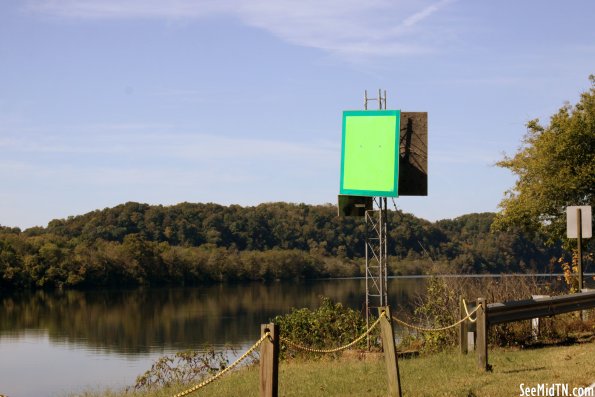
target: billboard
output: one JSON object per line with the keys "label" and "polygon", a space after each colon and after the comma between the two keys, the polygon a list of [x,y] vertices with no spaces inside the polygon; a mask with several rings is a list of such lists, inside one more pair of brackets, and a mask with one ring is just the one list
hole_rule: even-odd
{"label": "billboard", "polygon": [[343,111],[340,195],[398,197],[400,130],[401,110],[371,110],[369,111]]}

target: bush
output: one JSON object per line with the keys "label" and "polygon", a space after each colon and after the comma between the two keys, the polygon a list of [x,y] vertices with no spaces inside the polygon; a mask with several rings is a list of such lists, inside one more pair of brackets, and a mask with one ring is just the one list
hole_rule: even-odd
{"label": "bush", "polygon": [[[346,307],[339,303],[334,303],[330,298],[321,297],[321,306],[313,311],[307,308],[297,309],[292,309],[289,314],[277,316],[271,321],[279,326],[281,336],[301,345],[317,349],[329,349],[348,344],[366,331],[366,320],[362,313]],[[301,356],[309,356],[313,354],[290,349],[283,341],[281,347],[282,358]],[[355,346],[362,348],[367,347],[365,338]],[[376,341],[378,333],[371,335],[372,340]]]}
{"label": "bush", "polygon": [[136,379],[136,384],[131,388],[134,390],[148,390],[157,389],[178,384],[184,384],[194,381],[200,380],[216,373],[226,368],[230,364],[224,351],[216,351],[211,348],[207,348],[206,351],[199,351],[189,350],[161,357],[152,365],[151,369],[147,371]]}
{"label": "bush", "polygon": [[[495,278],[464,278],[434,277],[429,280],[425,293],[418,298],[418,303],[413,316],[409,322],[431,328],[438,328],[453,324],[460,319],[459,297],[464,297],[469,303],[474,302],[480,297],[486,298],[488,303],[512,301],[530,299],[532,295],[555,295],[564,289],[563,285],[556,286],[549,282],[541,282],[535,277],[504,276]],[[527,345],[534,343],[531,332],[531,321],[522,321],[502,324],[491,327],[489,334],[489,343],[500,346]],[[413,333],[402,338],[402,343],[426,352],[434,352],[454,346],[458,343],[457,333],[458,326],[444,331],[436,332]],[[542,327],[542,335],[550,341],[560,341],[567,340],[572,329],[578,329],[574,320],[575,314],[574,313],[541,319]]]}
{"label": "bush", "polygon": [[[445,278],[440,278],[434,277],[429,280],[426,290],[426,294],[423,299],[423,304],[419,305],[414,311],[415,316],[421,318],[425,325],[430,328],[438,328],[447,326],[455,323],[458,319],[459,309],[458,311],[459,299],[456,290],[448,286]],[[422,350],[430,352],[434,352],[455,344],[457,340],[457,328],[455,327],[443,331],[435,332],[426,332],[421,334],[422,342]]]}

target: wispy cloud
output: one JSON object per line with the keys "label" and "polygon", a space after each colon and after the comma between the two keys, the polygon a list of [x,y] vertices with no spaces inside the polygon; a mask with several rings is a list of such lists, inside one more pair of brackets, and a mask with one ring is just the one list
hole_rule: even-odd
{"label": "wispy cloud", "polygon": [[95,154],[100,155],[152,158],[191,159],[202,161],[233,159],[246,159],[262,160],[282,158],[287,161],[298,160],[308,161],[335,156],[339,149],[337,145],[326,142],[303,143],[287,141],[232,137],[200,133],[176,133],[168,132],[168,128],[139,124],[117,124],[113,125],[89,125],[82,134],[22,133],[6,136],[0,139],[0,153],[23,157],[36,154],[89,155]]}
{"label": "wispy cloud", "polygon": [[428,6],[408,17],[400,24],[404,27],[412,27],[414,26],[438,11],[443,7],[450,3],[454,3],[454,0],[441,0]]}
{"label": "wispy cloud", "polygon": [[34,12],[69,18],[108,19],[118,18],[122,19],[133,18],[195,18],[212,14],[226,7],[215,1],[199,1],[185,0],[168,2],[160,0],[44,0],[31,0],[26,3],[26,9]]}
{"label": "wispy cloud", "polygon": [[421,29],[422,25],[455,0],[397,0],[329,0],[325,1],[313,0],[233,0],[227,1],[205,0],[201,1],[189,0],[166,1],[160,0],[29,0],[26,4],[26,9],[31,12],[67,18],[110,19],[150,18],[159,19],[197,19],[221,15],[233,16],[246,25],[264,30],[292,44],[315,48],[345,56],[369,55],[374,56],[387,56],[431,52],[437,49],[435,38],[440,35],[440,26],[436,24]]}
{"label": "wispy cloud", "polygon": [[135,124],[117,125],[88,126],[83,134],[23,133],[14,134],[0,140],[0,156],[1,160],[0,180],[5,182],[15,178],[25,181],[42,177],[46,180],[60,179],[74,185],[89,185],[137,186],[157,182],[173,189],[200,181],[215,186],[226,186],[230,183],[243,184],[251,182],[263,189],[269,179],[280,175],[297,180],[320,177],[321,173],[332,174],[338,166],[340,153],[338,143],[324,142],[299,142],[222,136],[202,133],[175,133],[160,131],[158,127],[144,126],[142,133]]}

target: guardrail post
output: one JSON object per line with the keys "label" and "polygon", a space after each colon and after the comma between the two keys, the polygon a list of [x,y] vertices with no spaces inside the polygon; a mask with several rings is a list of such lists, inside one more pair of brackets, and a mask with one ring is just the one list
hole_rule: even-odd
{"label": "guardrail post", "polygon": [[[462,322],[459,326],[459,338],[460,350],[461,354],[468,354],[468,333],[467,326],[468,320]],[[460,319],[466,318],[465,303],[464,298],[461,295],[460,300]]]}
{"label": "guardrail post", "polygon": [[[583,320],[584,321],[593,318],[593,314],[595,313],[595,309],[585,309],[581,311],[581,317]],[[581,292],[585,293],[587,292],[591,292],[595,291],[595,289],[585,288],[583,288]]]}
{"label": "guardrail post", "polygon": [[477,365],[488,372],[491,368],[488,362],[488,334],[487,311],[487,306],[485,298],[477,298],[477,304],[480,308],[477,310],[476,331],[476,337]]}
{"label": "guardrail post", "polygon": [[270,336],[262,342],[260,354],[260,397],[278,397],[278,375],[279,353],[279,326],[271,323],[269,324],[261,324],[261,337],[267,332],[270,332]]}
{"label": "guardrail post", "polygon": [[[537,341],[539,336],[540,336],[540,319],[541,318],[537,317],[531,319],[531,325],[532,329],[531,331],[532,337],[534,341]],[[549,298],[549,295],[533,295],[531,296],[533,300],[538,299],[545,298]]]}
{"label": "guardrail post", "polygon": [[[583,286],[583,271],[582,248],[582,212],[580,207],[576,207],[577,225],[577,250],[578,282],[578,292],[582,292]],[[581,320],[582,318],[582,311],[581,313]]]}
{"label": "guardrail post", "polygon": [[389,306],[379,307],[379,316],[382,316],[383,310],[387,316],[380,320],[382,343],[387,369],[389,396],[392,397],[401,397],[402,395],[400,383],[400,378],[397,353],[395,345],[394,333],[392,326],[392,319]]}

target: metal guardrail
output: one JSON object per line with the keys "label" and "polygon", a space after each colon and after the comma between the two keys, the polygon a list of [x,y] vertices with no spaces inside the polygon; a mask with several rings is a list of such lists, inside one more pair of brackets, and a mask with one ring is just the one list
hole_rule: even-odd
{"label": "metal guardrail", "polygon": [[569,312],[595,308],[595,291],[591,291],[566,295],[509,302],[488,304],[486,316],[488,325],[492,325],[516,321],[526,320],[534,318],[545,317]]}
{"label": "metal guardrail", "polygon": [[[479,367],[488,370],[492,369],[488,362],[488,348],[487,343],[489,326],[504,323],[526,320],[593,308],[595,308],[595,291],[584,292],[560,296],[530,299],[526,300],[487,304],[485,298],[478,298],[477,303],[478,307],[476,319],[476,343],[477,363]],[[460,329],[461,337],[461,352],[467,353],[466,347],[467,339],[466,334],[469,323],[463,322]]]}

